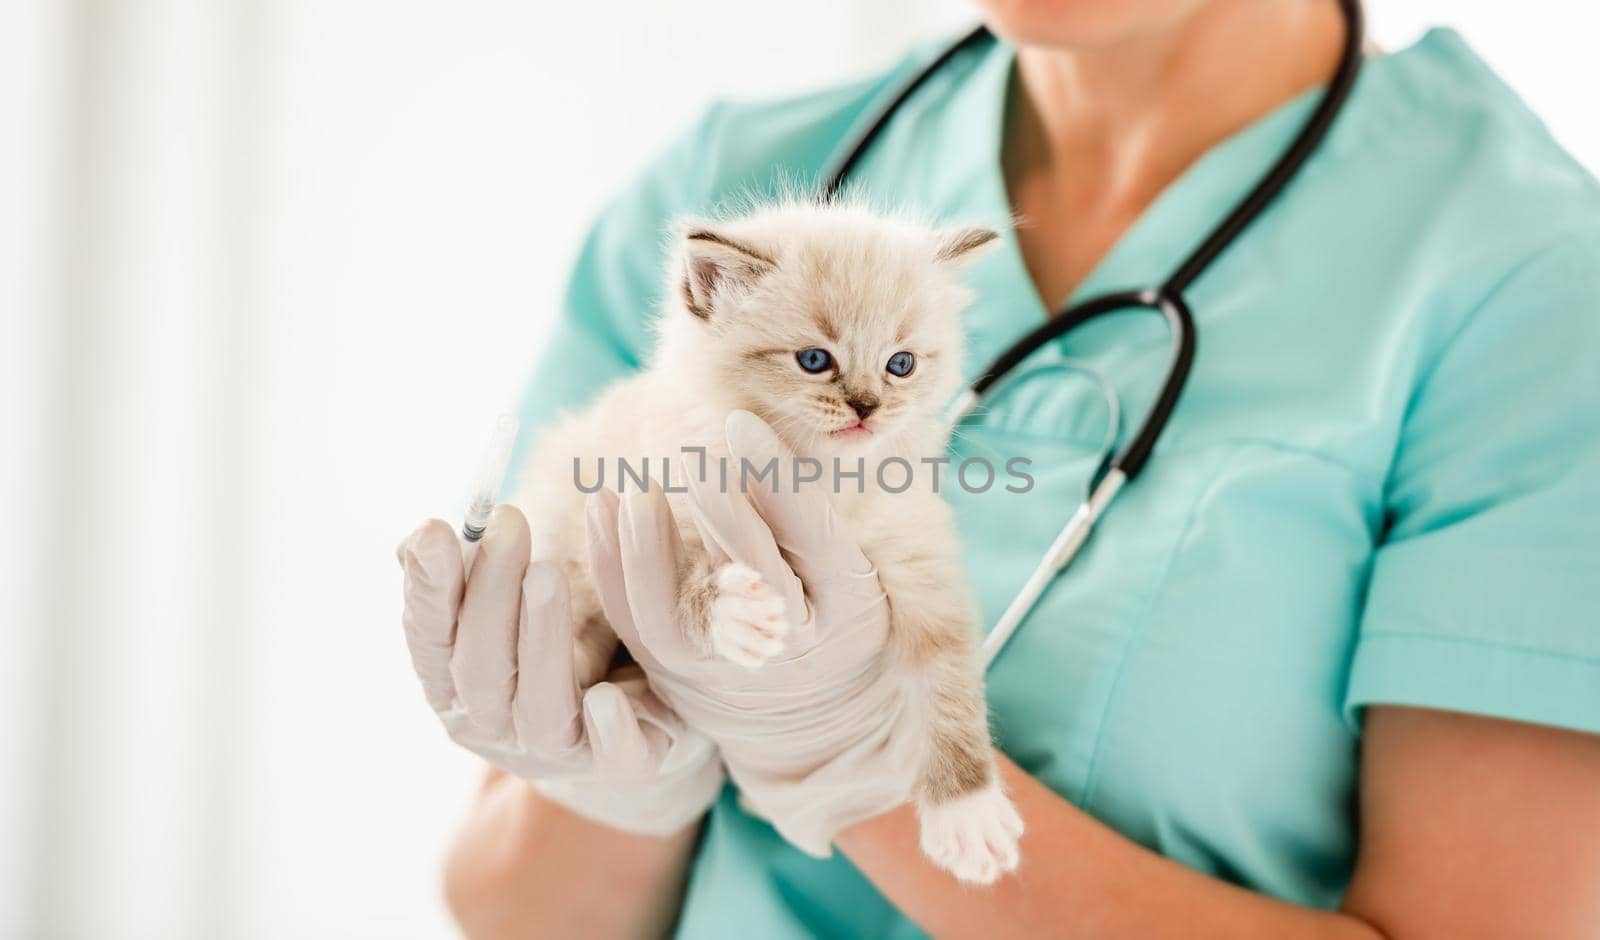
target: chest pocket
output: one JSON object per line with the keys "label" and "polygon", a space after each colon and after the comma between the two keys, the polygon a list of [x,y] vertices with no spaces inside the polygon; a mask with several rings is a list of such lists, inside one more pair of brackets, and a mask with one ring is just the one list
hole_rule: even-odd
{"label": "chest pocket", "polygon": [[[1026,771],[1128,836],[1203,871],[1291,896],[1331,897],[1348,862],[1354,736],[1341,724],[1338,703],[1364,585],[1373,529],[1371,481],[1344,466],[1287,444],[1226,438],[1202,443],[1193,438],[1159,449],[1141,476],[1124,489],[1069,569],[1058,577],[990,669],[987,687],[997,742]],[[958,454],[1026,458],[1033,485],[1026,493],[949,490],[986,628],[998,619],[1078,503],[1100,459],[1106,405],[1093,381],[1056,379],[1001,401],[962,428],[954,446]],[[1270,863],[1312,836],[1327,851],[1308,871],[1332,873],[1314,883],[1275,883],[1289,867]]]}
{"label": "chest pocket", "polygon": [[[1151,487],[1141,478],[1123,492],[1067,571],[1058,577],[998,657],[987,678],[996,737],[1004,750],[1029,772],[1075,802],[1085,794],[1100,734],[1122,663],[1157,592],[1191,510],[1212,473],[1210,460],[1190,461],[1164,485]],[[1012,488],[997,485],[983,493],[958,484],[945,489],[961,533],[968,573],[979,599],[985,632],[997,621],[1084,496],[1087,485],[1100,464],[1114,417],[1101,385],[1088,374],[1053,363],[1050,368],[1005,385],[959,428],[953,443],[952,462],[983,460],[995,465]],[[1003,473],[1007,466],[1026,474],[1025,483]],[[966,481],[982,482],[975,470]]]}

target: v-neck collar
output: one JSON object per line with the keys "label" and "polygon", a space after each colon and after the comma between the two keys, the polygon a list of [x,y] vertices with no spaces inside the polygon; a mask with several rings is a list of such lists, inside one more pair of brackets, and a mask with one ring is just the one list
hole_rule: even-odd
{"label": "v-neck collar", "polygon": [[[980,296],[966,316],[969,379],[1024,334],[1054,314],[1040,301],[1009,222],[1014,218],[1002,162],[1006,118],[1015,70],[1015,49],[1003,40],[990,40],[947,63],[906,106],[862,163],[861,174],[882,180],[886,191],[915,196],[940,219],[989,222],[1003,230],[1002,248],[973,268],[968,279]],[[1111,291],[1145,288],[1162,282],[1265,172],[1303,123],[1324,90],[1320,87],[1304,92],[1214,145],[1161,191],[1074,290],[1071,302]],[[1377,98],[1372,87],[1387,84],[1411,51],[1436,43],[1436,30],[1409,48],[1369,60],[1335,129],[1304,171],[1309,175],[1354,133],[1351,126],[1372,119]],[[1228,287],[1212,271],[1189,289],[1197,321],[1205,322],[1203,294]],[[1220,267],[1249,248],[1258,228],[1252,228],[1216,262]]]}
{"label": "v-neck collar", "polygon": [[[1323,93],[1321,85],[1298,95],[1210,148],[1163,188],[1076,287],[1071,296],[1050,310],[1030,288],[1034,324],[1065,306],[1108,291],[1152,286],[1163,280],[1244,195],[1288,143]],[[987,103],[983,133],[990,145],[984,155],[988,165],[984,176],[987,202],[997,214],[1013,215],[1003,164],[1006,118],[1014,91],[1015,49],[1007,43],[996,41],[983,68],[980,92]],[[1008,266],[1032,284],[1017,241],[1012,235],[1005,246]]]}

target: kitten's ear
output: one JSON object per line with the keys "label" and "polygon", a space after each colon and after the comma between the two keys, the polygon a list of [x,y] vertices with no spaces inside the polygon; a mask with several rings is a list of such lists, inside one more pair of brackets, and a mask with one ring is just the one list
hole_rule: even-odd
{"label": "kitten's ear", "polygon": [[776,263],[766,254],[706,227],[695,226],[687,229],[684,235],[684,273],[683,294],[685,305],[690,313],[703,319],[710,319],[717,297],[732,289],[746,287],[773,269]]}
{"label": "kitten's ear", "polygon": [[935,233],[935,260],[942,264],[966,265],[999,245],[1000,241],[999,234],[992,229],[980,226],[959,226],[940,230]]}

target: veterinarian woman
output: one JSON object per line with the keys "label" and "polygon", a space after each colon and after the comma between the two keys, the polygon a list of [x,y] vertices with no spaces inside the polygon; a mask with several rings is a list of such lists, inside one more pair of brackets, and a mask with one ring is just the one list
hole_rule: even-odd
{"label": "veterinarian woman", "polygon": [[[498,511],[463,594],[460,552],[448,524],[426,523],[402,546],[408,637],[425,690],[456,739],[496,764],[447,864],[447,898],[468,936],[909,937],[1556,938],[1600,936],[1600,189],[1455,33],[1436,31],[1409,48],[1368,57],[1342,115],[1288,190],[1186,291],[1200,338],[1191,379],[1148,466],[995,662],[987,683],[1005,783],[1026,823],[1020,870],[985,888],[961,886],[926,860],[891,757],[861,746],[860,727],[814,729],[804,746],[838,749],[800,784],[803,810],[835,832],[831,859],[809,858],[743,810],[703,737],[652,697],[635,673],[586,691],[571,682],[562,579],[527,563],[528,529],[514,509]],[[977,370],[1069,298],[1160,283],[1274,160],[1304,122],[1339,59],[1345,27],[1335,0],[988,0],[983,11],[995,35],[961,50],[898,107],[849,179],[876,198],[954,220],[1023,223],[970,272],[969,369]],[[523,406],[533,427],[637,366],[664,265],[668,220],[789,179],[818,179],[936,49],[865,81],[786,101],[715,105],[603,213],[582,251],[562,321]],[[947,490],[960,520],[969,578],[992,625],[1050,543],[1094,468],[1107,413],[1095,383],[1058,371],[995,395],[964,425],[957,453],[1029,457],[1037,484],[1028,494]],[[817,675],[873,675],[881,610],[836,614],[861,561],[820,502],[732,495],[704,509],[739,550],[766,565],[792,565],[817,621]],[[660,628],[665,507],[645,498],[595,503],[590,519],[614,605],[641,635]],[[1129,314],[1087,324],[1041,355],[1093,362],[1136,417],[1160,383],[1170,345],[1160,317]],[[702,684],[718,733],[766,740],[778,765],[799,745],[777,709],[845,709],[845,697],[763,686],[761,671]],[[772,448],[759,422],[734,423],[729,444],[742,453]]]}

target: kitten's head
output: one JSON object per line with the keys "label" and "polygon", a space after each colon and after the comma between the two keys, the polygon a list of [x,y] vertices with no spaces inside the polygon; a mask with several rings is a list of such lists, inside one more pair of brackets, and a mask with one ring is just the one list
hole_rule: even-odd
{"label": "kitten's head", "polygon": [[681,227],[679,259],[669,285],[671,299],[663,319],[658,368],[682,368],[686,381],[698,377],[706,394],[721,407],[747,409],[764,418],[799,455],[822,456],[926,446],[944,407],[961,385],[962,314],[972,295],[959,281],[963,267],[999,241],[994,230],[970,225],[936,229],[851,206],[788,203],[720,222],[688,222]]}

